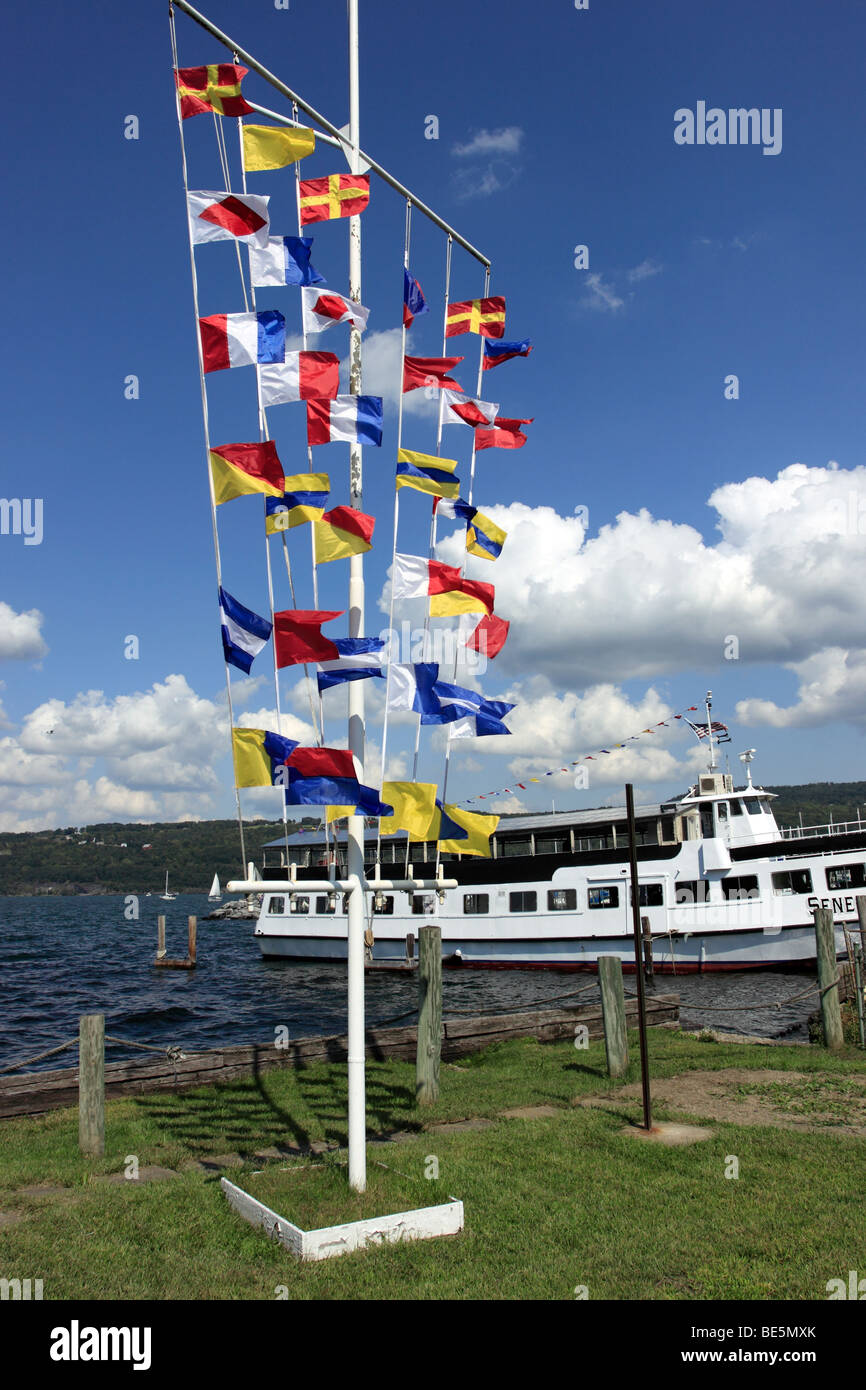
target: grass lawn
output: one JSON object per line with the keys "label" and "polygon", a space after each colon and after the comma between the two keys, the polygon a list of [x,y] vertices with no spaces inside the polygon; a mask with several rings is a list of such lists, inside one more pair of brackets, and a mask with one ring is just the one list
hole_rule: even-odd
{"label": "grass lawn", "polygon": [[[852,1136],[717,1123],[711,1140],[684,1149],[661,1148],[624,1135],[621,1112],[571,1105],[573,1099],[614,1090],[605,1073],[602,1044],[584,1050],[523,1040],[503,1044],[444,1069],[438,1105],[420,1112],[414,1104],[414,1066],[402,1062],[368,1063],[368,1132],[410,1131],[402,1143],[368,1145],[369,1190],[362,1198],[347,1191],[342,1153],[266,1162],[253,1153],[274,1144],[345,1143],[346,1078],[344,1065],[274,1072],[234,1085],[108,1103],[105,1158],[85,1161],[77,1152],[77,1111],[0,1123],[0,1277],[43,1278],[45,1298],[273,1299],[350,1298],[570,1299],[584,1285],[591,1299],[826,1299],[826,1281],[866,1267],[866,1238],[861,1217],[864,1140]],[[457,1237],[379,1248],[303,1267],[229,1210],[216,1173],[189,1166],[193,1160],[232,1153],[244,1160],[226,1175],[288,1218],[307,1227],[462,1198],[467,1228]],[[656,1079],[695,1069],[754,1068],[757,1087],[762,1068],[836,1078],[843,1093],[847,1077],[866,1074],[866,1056],[852,1050],[834,1056],[815,1048],[727,1045],[658,1030],[650,1035],[651,1072]],[[142,1164],[177,1169],[179,1176],[155,1183],[99,1182],[100,1175],[120,1173],[132,1154]],[[545,1104],[559,1107],[550,1119],[496,1119],[505,1109]],[[471,1117],[493,1118],[487,1128],[422,1132],[427,1126]],[[730,1154],[739,1158],[739,1178],[725,1178]],[[22,1191],[44,1184],[63,1191]]]}

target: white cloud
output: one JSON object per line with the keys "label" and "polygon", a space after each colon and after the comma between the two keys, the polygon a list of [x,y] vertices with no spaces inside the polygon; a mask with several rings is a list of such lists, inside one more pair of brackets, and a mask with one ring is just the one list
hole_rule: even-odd
{"label": "white cloud", "polygon": [[9,660],[37,660],[46,655],[48,648],[41,635],[41,626],[44,621],[44,616],[39,610],[33,609],[26,612],[17,613],[8,603],[0,600],[0,659]]}
{"label": "white cloud", "polygon": [[523,129],[514,125],[493,130],[482,129],[475,133],[467,143],[456,143],[452,148],[452,154],[458,157],[471,157],[498,154],[519,154],[524,136]]}
{"label": "white cloud", "polygon": [[594,272],[586,276],[587,291],[582,302],[590,308],[607,312],[615,312],[623,307],[624,301],[616,292],[613,286],[605,282],[600,273]]}
{"label": "white cloud", "polygon": [[789,707],[781,707],[772,701],[752,697],[737,703],[736,716],[742,723],[780,728],[815,727],[836,720],[852,723],[866,732],[866,650],[851,651],[838,647],[828,647],[799,663],[790,663],[789,668],[796,674],[799,684],[797,702]]}
{"label": "white cloud", "polygon": [[650,259],[645,260],[627,272],[627,278],[630,283],[636,283],[652,277],[662,272],[663,267],[656,262]]}
{"label": "white cloud", "polygon": [[[402,330],[397,328],[365,334],[363,345],[363,388],[366,393],[382,396],[385,401],[395,407],[399,404],[402,388]],[[405,393],[403,397],[403,408],[405,414],[428,417],[432,420],[437,419],[439,388],[421,388]],[[407,338],[407,355],[413,356],[411,343]],[[340,365],[347,371],[348,358]]]}

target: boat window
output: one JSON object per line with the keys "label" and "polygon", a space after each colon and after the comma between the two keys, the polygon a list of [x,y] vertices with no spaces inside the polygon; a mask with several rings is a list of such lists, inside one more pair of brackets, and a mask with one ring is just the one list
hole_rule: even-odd
{"label": "boat window", "polygon": [[751,815],[757,815],[762,813],[763,808],[759,798],[747,798],[745,804],[747,812]]}
{"label": "boat window", "polygon": [[268,904],[268,913],[281,915],[285,913],[285,899],[282,897],[270,897]]}
{"label": "boat window", "polygon": [[349,894],[344,894],[342,902],[342,910],[343,914],[348,914],[349,906]]}
{"label": "boat window", "polygon": [[[664,901],[663,888],[663,884],[639,884],[638,888],[639,898],[639,906],[643,907],[654,906],[663,906]],[[629,900],[631,903],[631,894]]]}
{"label": "boat window", "polygon": [[336,897],[332,902],[328,895],[322,895],[317,897],[316,902],[316,915],[322,915],[335,914],[336,910]]}
{"label": "boat window", "polygon": [[463,901],[463,908],[464,914],[485,914],[489,912],[489,894],[464,894]]}
{"label": "boat window", "polygon": [[731,814],[735,816],[741,816],[743,813],[743,806],[741,800],[735,798],[730,801],[730,806]]}
{"label": "boat window", "polygon": [[825,870],[827,887],[832,890],[866,887],[866,865],[861,862],[843,865]]}
{"label": "boat window", "polygon": [[777,895],[812,894],[812,879],[810,870],[803,869],[799,870],[783,871],[772,874],[773,893]]}
{"label": "boat window", "polygon": [[577,902],[576,889],[557,889],[548,891],[547,898],[548,911],[576,910]]}
{"label": "boat window", "polygon": [[376,898],[374,894],[373,903],[373,910],[374,914],[383,915],[393,915],[394,909],[394,899],[391,895],[386,896],[377,903]]}
{"label": "boat window", "polygon": [[[612,847],[612,837],[609,835],[599,835],[601,836],[578,837],[575,840],[575,849],[582,852],[601,850],[607,849]],[[639,837],[637,843],[641,843]]]}
{"label": "boat window", "polygon": [[701,834],[703,838],[712,838],[714,833],[712,807],[704,805],[700,807],[701,825]]}
{"label": "boat window", "polygon": [[365,847],[364,852],[364,864],[374,864],[376,859],[376,849],[375,845]]}
{"label": "boat window", "polygon": [[759,805],[763,813],[772,813],[772,806],[770,802],[764,798],[759,798]]}
{"label": "boat window", "polygon": [[411,901],[411,909],[413,915],[425,915],[426,911],[426,895],[413,894]]}
{"label": "boat window", "polygon": [[570,850],[570,842],[568,837],[558,836],[552,836],[550,837],[536,837],[536,852],[539,854],[546,854],[550,853],[557,854]]}
{"label": "boat window", "polygon": [[509,857],[531,855],[532,851],[532,843],[530,839],[502,839],[498,841],[498,851],[505,857]]}
{"label": "boat window", "polygon": [[717,805],[717,816],[719,823],[728,821],[728,802],[719,802]]}
{"label": "boat window", "polygon": [[509,910],[512,912],[535,912],[537,909],[537,895],[535,891],[519,891],[517,892],[511,892],[509,896]]}
{"label": "boat window", "polygon": [[618,886],[612,886],[589,888],[587,896],[589,909],[617,908],[619,903],[619,891]]}
{"label": "boat window", "polygon": [[685,905],[698,903],[703,904],[708,900],[708,882],[703,880],[695,881],[679,881],[676,886],[675,897],[676,903]]}
{"label": "boat window", "polygon": [[306,896],[293,896],[290,900],[290,912],[294,914],[308,914],[310,909],[310,898]]}
{"label": "boat window", "polygon": [[722,894],[727,901],[757,898],[759,894],[757,875],[745,875],[725,878],[721,880]]}

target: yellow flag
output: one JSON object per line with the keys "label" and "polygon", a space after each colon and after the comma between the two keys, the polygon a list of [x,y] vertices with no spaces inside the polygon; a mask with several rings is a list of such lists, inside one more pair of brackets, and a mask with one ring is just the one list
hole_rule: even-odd
{"label": "yellow flag", "polygon": [[244,169],[248,172],[275,170],[297,161],[312,153],[315,147],[315,132],[310,128],[288,128],[242,124]]}
{"label": "yellow flag", "polygon": [[451,820],[468,832],[468,838],[464,840],[441,840],[440,849],[447,852],[484,857],[493,857],[489,841],[499,822],[499,816],[471,812],[452,804],[445,803],[444,808],[447,815]]}
{"label": "yellow flag", "polygon": [[354,813],[354,806],[347,806],[337,805],[326,807],[326,823],[330,824],[332,822],[346,818]]}
{"label": "yellow flag", "polygon": [[240,788],[272,785],[271,759],[264,749],[265,730],[251,728],[233,728],[232,733],[233,754],[236,786]]}
{"label": "yellow flag", "polygon": [[393,815],[380,818],[380,831],[382,835],[391,835],[401,830],[409,832],[411,838],[422,840],[430,838],[431,825],[436,813],[436,784],[401,782],[384,782],[380,799],[394,808]]}

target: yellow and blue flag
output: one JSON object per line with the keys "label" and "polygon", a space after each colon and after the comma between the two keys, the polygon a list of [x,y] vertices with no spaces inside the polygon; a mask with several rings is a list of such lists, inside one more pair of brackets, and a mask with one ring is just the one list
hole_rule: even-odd
{"label": "yellow and blue flag", "polygon": [[455,499],[459,496],[460,480],[453,475],[458,462],[400,448],[397,455],[396,490],[406,486],[437,498]]}
{"label": "yellow and blue flag", "polygon": [[285,490],[282,497],[266,497],[266,534],[271,535],[287,529],[291,529],[311,521],[319,521],[323,515],[330,489],[329,475],[322,473],[306,473],[285,477]]}

